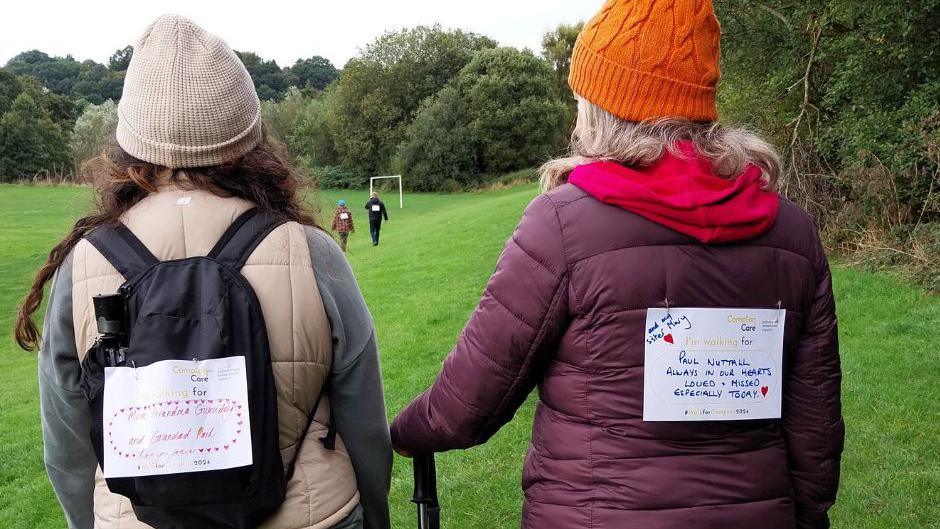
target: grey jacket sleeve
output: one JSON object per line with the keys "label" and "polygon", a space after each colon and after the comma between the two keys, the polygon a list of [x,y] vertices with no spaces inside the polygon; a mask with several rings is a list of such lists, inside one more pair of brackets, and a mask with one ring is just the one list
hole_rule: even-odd
{"label": "grey jacket sleeve", "polygon": [[365,529],[388,529],[390,525],[388,506],[388,494],[391,480],[392,452],[383,392],[378,348],[372,319],[351,269],[337,244],[323,231],[307,228],[307,237],[318,286],[332,328],[333,360],[331,390],[334,418],[339,433],[349,453],[355,472],[359,489]]}
{"label": "grey jacket sleeve", "polygon": [[91,416],[89,406],[80,389],[81,367],[78,358],[74,337],[72,311],[72,259],[71,254],[60,267],[54,278],[46,312],[39,358],[39,387],[45,464],[50,481],[62,507],[70,529],[91,529],[93,525],[93,502],[94,480],[97,463],[89,435]]}

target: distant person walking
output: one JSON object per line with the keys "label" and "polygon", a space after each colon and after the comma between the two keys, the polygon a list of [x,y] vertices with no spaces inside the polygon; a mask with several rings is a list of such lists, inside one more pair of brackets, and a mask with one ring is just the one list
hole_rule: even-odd
{"label": "distant person walking", "polygon": [[369,214],[370,232],[371,238],[374,246],[378,246],[379,242],[381,226],[383,219],[388,222],[388,217],[385,204],[380,200],[377,192],[373,192],[365,207]]}
{"label": "distant person walking", "polygon": [[332,230],[338,234],[340,238],[340,245],[343,252],[346,252],[349,234],[355,232],[353,220],[351,212],[348,208],[345,200],[339,200],[338,205],[334,213],[332,224]]}
{"label": "distant person walking", "polygon": [[[486,443],[538,389],[532,436],[521,481],[525,496],[521,519],[523,529],[754,529],[828,529],[828,511],[836,499],[844,434],[840,397],[840,367],[836,313],[830,271],[813,217],[775,191],[781,164],[772,147],[751,132],[719,124],[715,97],[719,74],[719,26],[710,1],[609,0],[578,38],[571,63],[570,84],[580,103],[569,156],[551,161],[541,169],[542,194],[531,203],[505,249],[479,303],[433,385],[400,413],[392,426],[393,444],[401,454],[462,449]],[[758,367],[749,361],[773,353],[782,367]],[[717,358],[707,342],[727,343],[727,358]],[[752,347],[755,339],[765,339],[767,352]],[[727,370],[708,368],[725,362],[737,366]]]}

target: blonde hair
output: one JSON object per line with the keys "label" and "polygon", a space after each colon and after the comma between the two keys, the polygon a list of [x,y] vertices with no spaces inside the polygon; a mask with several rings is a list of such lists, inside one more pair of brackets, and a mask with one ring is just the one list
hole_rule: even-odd
{"label": "blonde hair", "polygon": [[547,192],[567,182],[569,175],[578,166],[600,161],[614,161],[630,167],[639,168],[652,165],[667,152],[681,157],[676,143],[686,139],[693,143],[698,154],[712,161],[713,169],[716,175],[723,178],[734,179],[744,172],[749,163],[761,169],[764,188],[775,189],[781,172],[780,159],[771,145],[746,129],[726,127],[718,123],[701,123],[679,118],[671,118],[648,122],[629,122],[619,118],[583,98],[578,97],[578,112],[576,125],[573,132],[568,156],[549,161],[540,168],[540,180],[542,192]]}

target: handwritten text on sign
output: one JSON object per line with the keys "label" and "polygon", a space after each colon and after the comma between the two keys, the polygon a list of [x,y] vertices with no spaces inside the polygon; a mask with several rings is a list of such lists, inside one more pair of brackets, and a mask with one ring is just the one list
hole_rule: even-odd
{"label": "handwritten text on sign", "polygon": [[781,418],[782,388],[782,359],[785,310],[696,308],[656,309],[650,308],[647,315],[645,334],[644,421],[700,421]]}
{"label": "handwritten text on sign", "polygon": [[109,478],[159,475],[224,469],[252,465],[252,458],[245,358],[240,356],[198,362],[169,360],[138,368],[126,367],[106,367],[103,413],[104,427],[104,476]]}

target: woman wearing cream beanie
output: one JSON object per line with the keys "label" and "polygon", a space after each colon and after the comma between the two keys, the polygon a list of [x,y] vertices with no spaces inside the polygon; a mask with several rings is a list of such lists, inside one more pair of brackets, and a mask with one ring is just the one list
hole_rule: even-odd
{"label": "woman wearing cream beanie", "polygon": [[135,44],[133,57],[126,74],[124,89],[118,110],[117,142],[128,154],[146,162],[170,168],[182,168],[215,166],[239,158],[258,146],[262,139],[262,126],[259,100],[249,74],[237,56],[222,39],[208,33],[188,19],[176,16],[163,16],[156,20]]}
{"label": "woman wearing cream beanie", "polygon": [[[106,158],[98,179],[97,209],[75,223],[71,233],[50,252],[22,306],[16,328],[17,341],[28,350],[39,346],[39,333],[32,318],[42,301],[45,283],[53,282],[41,340],[39,380],[46,467],[71,529],[147,529],[128,500],[111,492],[101,475],[89,435],[91,412],[79,385],[82,358],[97,336],[91,303],[93,295],[115,293],[125,279],[84,237],[97,227],[120,222],[160,261],[206,256],[234,220],[254,206],[285,221],[258,243],[241,272],[259,299],[268,336],[277,397],[277,432],[281,458],[272,465],[284,464],[286,495],[273,513],[267,508],[236,525],[240,528],[288,529],[389,529],[387,497],[391,470],[391,452],[373,323],[353,275],[337,244],[322,230],[300,194],[297,174],[279,151],[265,140],[258,96],[243,64],[224,41],[178,15],[158,18],[136,42],[119,107],[118,148]],[[335,443],[321,442],[329,424],[338,431]],[[192,529],[217,526],[194,519]]]}

